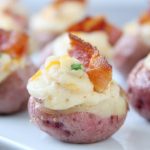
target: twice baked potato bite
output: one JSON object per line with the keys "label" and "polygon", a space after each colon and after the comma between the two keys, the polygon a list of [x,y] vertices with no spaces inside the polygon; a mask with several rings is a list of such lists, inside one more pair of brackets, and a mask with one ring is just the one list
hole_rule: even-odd
{"label": "twice baked potato bite", "polygon": [[28,41],[28,37],[25,33],[21,32],[13,31],[8,31],[0,30],[0,114],[8,114],[16,112],[20,110],[24,107],[27,102],[29,96],[27,91],[26,89],[26,85],[29,77],[34,73],[35,69],[35,68],[26,57]]}
{"label": "twice baked potato bite", "polygon": [[71,48],[68,54],[61,56],[52,56],[48,57],[46,61],[39,71],[34,75],[30,79],[28,83],[27,88],[31,96],[29,102],[29,113],[32,121],[38,125],[40,129],[44,131],[50,135],[62,141],[73,143],[91,143],[100,141],[108,138],[120,128],[124,121],[128,110],[128,106],[126,100],[126,96],[122,89],[112,80],[112,68],[104,57],[100,55],[99,51],[88,43],[83,42],[83,41],[74,35],[68,34],[71,41]]}
{"label": "twice baked potato bite", "polygon": [[137,112],[142,116],[148,120],[150,120],[150,53],[147,57],[139,62],[138,63],[134,68],[130,74],[128,80],[128,89],[129,101],[130,103]]}
{"label": "twice baked potato bite", "polygon": [[41,48],[42,47],[49,42],[50,42],[54,39],[59,35],[63,33],[68,27],[82,19],[85,16],[86,0],[55,0],[54,2],[50,4],[45,7],[39,12],[31,17],[30,26],[30,28],[37,45]]}
{"label": "twice baked potato bite", "polygon": [[126,77],[127,77],[130,72],[137,62],[146,56],[150,51],[150,12],[146,11],[137,21],[132,22],[128,24],[124,27],[124,33],[117,43],[114,48],[114,62],[117,69]]}
{"label": "twice baked potato bite", "polygon": [[24,8],[20,5],[18,0],[1,0],[0,7],[0,29],[8,30],[9,31],[13,30],[14,32],[14,30],[21,31],[26,30],[28,26],[28,20],[27,15]]}

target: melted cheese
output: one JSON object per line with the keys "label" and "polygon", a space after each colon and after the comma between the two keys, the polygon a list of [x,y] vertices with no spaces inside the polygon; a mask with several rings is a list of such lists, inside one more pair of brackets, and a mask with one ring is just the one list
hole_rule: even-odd
{"label": "melted cheese", "polygon": [[46,31],[54,33],[60,33],[64,31],[71,25],[75,23],[83,18],[85,14],[85,8],[84,4],[81,3],[76,1],[66,1],[59,7],[55,7],[52,5],[50,5],[45,8],[40,12],[31,18],[30,26],[33,31],[36,31],[41,32]]}
{"label": "melted cheese", "polygon": [[[76,70],[72,70],[71,67],[72,64],[80,63],[79,61],[75,59],[68,56],[62,56],[60,57],[53,56],[49,57],[44,65],[40,70],[43,73],[33,80],[32,78],[31,78],[28,83],[27,88],[31,96],[32,96],[43,101],[44,107],[45,107],[52,110],[61,110],[63,111],[76,108],[78,111],[82,110],[86,105],[86,108],[90,107],[94,107],[97,109],[93,110],[90,110],[96,113],[100,113],[103,115],[117,114],[122,114],[125,112],[126,108],[126,103],[123,96],[121,95],[120,94],[120,89],[117,84],[113,82],[109,85],[107,89],[101,93],[95,92],[93,89],[93,85],[88,76],[84,70],[84,68],[82,69]],[[50,63],[50,67],[48,67],[48,71],[46,68]],[[59,61],[59,63],[54,63],[52,62],[56,62]]]}

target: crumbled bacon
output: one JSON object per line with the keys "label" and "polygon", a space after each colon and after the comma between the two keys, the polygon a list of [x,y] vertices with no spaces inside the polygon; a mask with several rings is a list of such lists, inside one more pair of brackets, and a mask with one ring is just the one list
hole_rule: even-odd
{"label": "crumbled bacon", "polygon": [[107,61],[104,57],[100,55],[98,50],[90,45],[90,44],[83,41],[74,35],[73,34],[69,34],[69,37],[71,41],[71,48],[69,52],[69,55],[76,58],[77,59],[83,64],[86,69],[86,71],[90,79],[94,85],[95,91],[101,92],[101,91],[105,90],[110,82],[111,82],[112,78],[112,69],[111,65],[109,65]]}
{"label": "crumbled bacon", "polygon": [[141,24],[150,23],[150,10],[146,12],[139,18],[139,23]]}
{"label": "crumbled bacon", "polygon": [[70,52],[69,50],[69,54],[77,59],[87,68],[89,65],[90,60],[94,52],[95,50],[96,52],[96,48],[93,48],[90,44],[83,41],[76,36],[72,34],[69,34],[69,38],[71,39],[71,47],[72,45]]}
{"label": "crumbled bacon", "polygon": [[13,57],[20,57],[25,54],[27,49],[28,43],[28,36],[24,33],[22,31],[22,33],[15,31],[7,31],[0,29],[0,52],[7,53],[8,53]]}
{"label": "crumbled bacon", "polygon": [[93,82],[95,90],[100,92],[104,90],[108,85],[112,79],[112,69],[111,65],[109,65],[106,59],[98,53],[97,53],[93,55],[90,61],[89,66],[87,72],[88,75],[91,81]]}
{"label": "crumbled bacon", "polygon": [[110,44],[113,45],[115,44],[120,37],[122,33],[118,28],[114,26],[107,22],[105,18],[101,16],[97,16],[99,17],[87,17],[83,20],[79,22],[76,24],[75,24],[68,28],[68,32],[86,32],[103,31],[107,33],[105,34],[108,34]]}

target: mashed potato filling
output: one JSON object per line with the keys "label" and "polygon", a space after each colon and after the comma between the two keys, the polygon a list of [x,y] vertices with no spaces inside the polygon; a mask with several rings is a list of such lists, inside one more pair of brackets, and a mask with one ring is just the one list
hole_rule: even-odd
{"label": "mashed potato filling", "polygon": [[134,22],[127,24],[124,28],[125,35],[126,34],[133,35],[137,35],[141,36],[142,41],[148,46],[150,46],[150,24],[148,23],[146,23],[142,25],[136,22]]}
{"label": "mashed potato filling", "polygon": [[21,58],[13,59],[9,56],[11,55],[0,53],[0,83],[6,79],[9,75],[20,67],[23,67],[25,63],[24,61],[25,60]]}
{"label": "mashed potato filling", "polygon": [[45,8],[40,12],[34,16],[32,18],[30,26],[31,26],[32,30],[39,31],[48,31],[56,33],[62,32],[68,28],[68,27],[81,19],[82,19],[85,14],[85,8],[84,4],[81,3],[77,1],[67,1],[63,3],[58,7],[56,7],[52,5],[50,5],[46,8]]}
{"label": "mashed potato filling", "polygon": [[90,110],[96,113],[100,113],[104,115],[119,114],[124,114],[126,110],[126,102],[124,97],[119,93],[121,93],[120,89],[117,84],[112,81],[106,90],[100,93],[94,91],[94,87],[81,63],[76,59],[66,55],[61,57],[53,56],[49,57],[44,65],[36,74],[32,76],[28,83],[27,88],[31,96],[42,100],[44,107],[53,110],[69,111],[70,109],[73,110],[75,109],[79,111],[86,111]]}
{"label": "mashed potato filling", "polygon": [[[0,1],[0,28],[3,29],[11,31],[12,30],[22,30],[22,26],[19,25],[14,16],[14,14],[21,16],[26,16],[25,10],[21,7],[17,1],[11,0],[4,0]],[[9,10],[9,13],[6,11]]]}
{"label": "mashed potato filling", "polygon": [[16,20],[15,20],[10,16],[3,13],[0,13],[0,27],[1,29],[10,30],[19,30],[20,28],[16,22]]}
{"label": "mashed potato filling", "polygon": [[149,54],[144,61],[144,64],[147,69],[150,70],[150,54]]}

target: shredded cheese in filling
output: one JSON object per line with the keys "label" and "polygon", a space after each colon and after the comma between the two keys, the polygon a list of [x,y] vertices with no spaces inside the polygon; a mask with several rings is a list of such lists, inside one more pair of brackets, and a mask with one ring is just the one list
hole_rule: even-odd
{"label": "shredded cheese in filling", "polygon": [[68,1],[66,2],[65,2],[58,7],[56,7],[52,5],[47,6],[47,8],[45,8],[40,12],[31,18],[30,26],[33,31],[43,32],[44,31],[48,31],[54,33],[60,33],[64,31],[71,25],[75,23],[83,18],[85,14],[85,8],[84,4],[80,3],[81,2],[72,1]]}
{"label": "shredded cheese in filling", "polygon": [[80,111],[81,107],[83,112],[83,109],[86,105],[86,108],[91,107],[89,108],[95,107],[95,109],[90,110],[96,113],[100,113],[103,115],[120,114],[124,114],[126,110],[126,103],[124,98],[120,93],[120,89],[117,84],[112,81],[112,82],[105,91],[99,93],[95,91],[94,92],[93,84],[90,80],[82,65],[81,65],[79,61],[74,58],[67,56],[69,55],[65,55],[60,57],[54,56],[47,58],[46,62],[42,68],[34,75],[31,78],[28,83],[27,88],[31,96],[32,96],[38,99],[42,99],[44,107],[48,108],[52,110],[64,110],[62,111],[77,108],[79,112]]}

